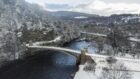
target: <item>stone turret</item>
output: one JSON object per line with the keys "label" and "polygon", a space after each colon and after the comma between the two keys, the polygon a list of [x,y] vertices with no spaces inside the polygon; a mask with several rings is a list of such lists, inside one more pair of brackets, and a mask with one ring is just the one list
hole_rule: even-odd
{"label": "stone turret", "polygon": [[84,65],[86,63],[95,63],[95,62],[91,57],[86,55],[87,52],[88,54],[88,48],[83,48],[85,49],[81,50],[81,54],[79,56],[77,60],[77,62],[78,60],[77,65]]}
{"label": "stone turret", "polygon": [[80,53],[78,60],[77,58],[77,63],[78,67],[80,65],[84,65],[86,66],[82,69],[85,71],[91,71],[95,72],[96,63],[91,57],[86,55],[87,52],[88,54],[88,48],[83,48],[85,49],[81,50],[81,55]]}

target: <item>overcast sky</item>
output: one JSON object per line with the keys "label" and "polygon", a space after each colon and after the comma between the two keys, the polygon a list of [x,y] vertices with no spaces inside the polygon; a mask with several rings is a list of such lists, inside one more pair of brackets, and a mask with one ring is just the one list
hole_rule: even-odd
{"label": "overcast sky", "polygon": [[55,11],[59,10],[74,11],[88,13],[94,14],[105,15],[117,14],[128,13],[140,13],[140,0],[25,0],[31,3],[36,3],[47,8],[47,10]]}

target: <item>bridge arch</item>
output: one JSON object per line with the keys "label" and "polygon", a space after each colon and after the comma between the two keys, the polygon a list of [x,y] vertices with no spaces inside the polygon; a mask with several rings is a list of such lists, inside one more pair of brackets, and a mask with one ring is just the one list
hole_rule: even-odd
{"label": "bridge arch", "polygon": [[48,46],[28,46],[28,51],[29,49],[31,54],[32,53],[36,51],[45,50],[59,51],[68,55],[75,56],[77,58],[81,52],[79,51],[74,50],[65,48],[58,47]]}

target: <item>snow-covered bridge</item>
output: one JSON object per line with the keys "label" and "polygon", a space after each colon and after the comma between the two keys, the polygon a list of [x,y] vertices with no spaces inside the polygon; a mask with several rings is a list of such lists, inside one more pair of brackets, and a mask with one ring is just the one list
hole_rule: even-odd
{"label": "snow-covered bridge", "polygon": [[84,34],[97,36],[107,37],[107,35],[105,34],[96,33],[86,32],[81,32],[81,34]]}
{"label": "snow-covered bridge", "polygon": [[[77,56],[81,54],[81,51],[79,51],[71,49],[61,47],[47,46],[27,46],[28,49],[35,49],[46,50],[50,50],[61,51],[67,54],[72,55],[77,57]],[[91,57],[95,59],[99,59],[97,58],[104,60],[110,57],[110,56],[103,55],[95,54],[86,53],[86,55]],[[140,63],[140,59],[132,59],[117,57],[112,57],[115,59],[122,61],[132,62],[136,63]]]}
{"label": "snow-covered bridge", "polygon": [[78,51],[70,49],[60,47],[48,46],[27,46],[28,49],[34,49],[45,50],[49,50],[62,51],[62,52],[67,54],[70,55],[77,57],[80,53],[80,51]]}
{"label": "snow-covered bridge", "polygon": [[[134,59],[126,58],[116,57],[112,57],[104,55],[95,54],[85,53],[84,55],[85,57],[89,57],[92,59],[90,60],[96,61],[95,62],[97,65],[97,67],[103,68],[107,66],[107,59],[112,58],[118,61],[119,62],[120,62],[124,63],[127,68],[128,66],[129,71],[135,71],[133,72],[138,71],[140,71],[140,59]],[[63,53],[73,56],[75,56],[77,60],[76,59],[77,63],[82,64],[78,62],[85,62],[86,64],[87,61],[91,61],[87,59],[82,60],[84,59],[81,59],[81,51],[78,51],[66,48],[60,47],[46,46],[27,46],[28,49],[33,49],[33,50],[37,49],[42,50],[50,50],[61,51],[61,53]]]}
{"label": "snow-covered bridge", "polygon": [[[99,66],[101,63],[101,67],[105,67],[107,65],[105,65],[108,59],[108,58],[112,58],[118,61],[126,64],[126,67],[127,65],[129,69],[134,71],[136,70],[140,70],[140,59],[132,59],[128,58],[114,57],[104,55],[94,54],[90,52],[87,51],[84,55],[86,57],[90,57],[91,59],[91,60],[95,61],[95,64],[96,62]],[[62,47],[48,46],[42,46],[42,44],[47,43],[48,43],[48,42],[36,42],[31,45],[27,44],[26,46],[30,51],[30,49],[33,50],[31,49],[36,50],[50,50],[61,51],[58,53],[62,52],[61,53],[69,54],[67,55],[75,56],[77,58],[77,62],[80,62],[78,61],[82,62],[84,60],[80,59],[82,53],[81,52],[83,51],[79,51],[67,48]],[[48,41],[50,42],[49,43],[54,42],[60,41],[61,37],[55,37],[57,38],[52,41]],[[88,61],[86,58],[84,62]],[[135,66],[137,67],[132,67]]]}
{"label": "snow-covered bridge", "polygon": [[[87,38],[88,35],[93,36],[102,37],[106,38],[107,36],[107,34],[96,33],[86,32],[80,32],[81,34],[81,36],[86,36]],[[137,42],[140,43],[140,39],[136,38],[135,37],[131,35],[132,36],[127,36],[129,37],[128,40],[133,42]]]}

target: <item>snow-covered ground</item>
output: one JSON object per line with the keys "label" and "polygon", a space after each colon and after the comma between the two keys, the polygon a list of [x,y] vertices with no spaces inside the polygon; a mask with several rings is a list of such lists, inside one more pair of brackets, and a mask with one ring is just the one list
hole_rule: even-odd
{"label": "snow-covered ground", "polygon": [[78,16],[73,18],[78,19],[85,19],[89,17],[84,16]]}
{"label": "snow-covered ground", "polygon": [[96,75],[92,72],[87,72],[83,70],[84,66],[85,65],[80,65],[79,68],[79,70],[76,74],[74,78],[75,79],[96,79]]}
{"label": "snow-covered ground", "polygon": [[[83,70],[83,68],[87,65],[85,64],[86,65],[81,65],[79,66],[79,70],[76,74],[74,78],[75,79],[97,79],[101,76],[102,70],[103,67],[107,67],[108,64],[106,63],[104,58],[96,58],[92,57],[92,59],[94,59],[97,64],[96,66],[96,70],[94,74],[94,72],[88,72]],[[140,62],[135,62],[123,61],[119,60],[116,62],[120,62],[125,64],[123,65],[128,68],[128,70],[140,71]],[[129,72],[132,73],[132,79],[139,79],[140,77],[140,72],[135,72],[131,71],[133,72]]]}
{"label": "snow-covered ground", "polygon": [[106,34],[96,33],[86,32],[82,32],[80,33],[86,34],[98,36],[104,37],[108,37],[107,36]]}
{"label": "snow-covered ground", "polygon": [[140,39],[134,38],[135,37],[130,37],[129,40],[132,41],[136,42],[140,42]]}
{"label": "snow-covered ground", "polygon": [[49,41],[45,41],[37,42],[33,43],[34,46],[38,46],[44,44],[50,43],[57,42],[61,40],[61,36],[56,37],[54,40]]}
{"label": "snow-covered ground", "polygon": [[[61,41],[62,37],[60,36],[56,37],[55,39],[48,41],[43,41],[35,42],[31,45],[34,46],[40,46],[44,44],[48,44],[57,42]],[[26,46],[29,46],[29,44],[26,44]]]}
{"label": "snow-covered ground", "polygon": [[[124,62],[124,64],[128,69],[133,70],[140,71],[140,62],[134,62],[136,63],[128,62]],[[140,79],[140,72],[133,72],[133,78],[131,79]]]}

